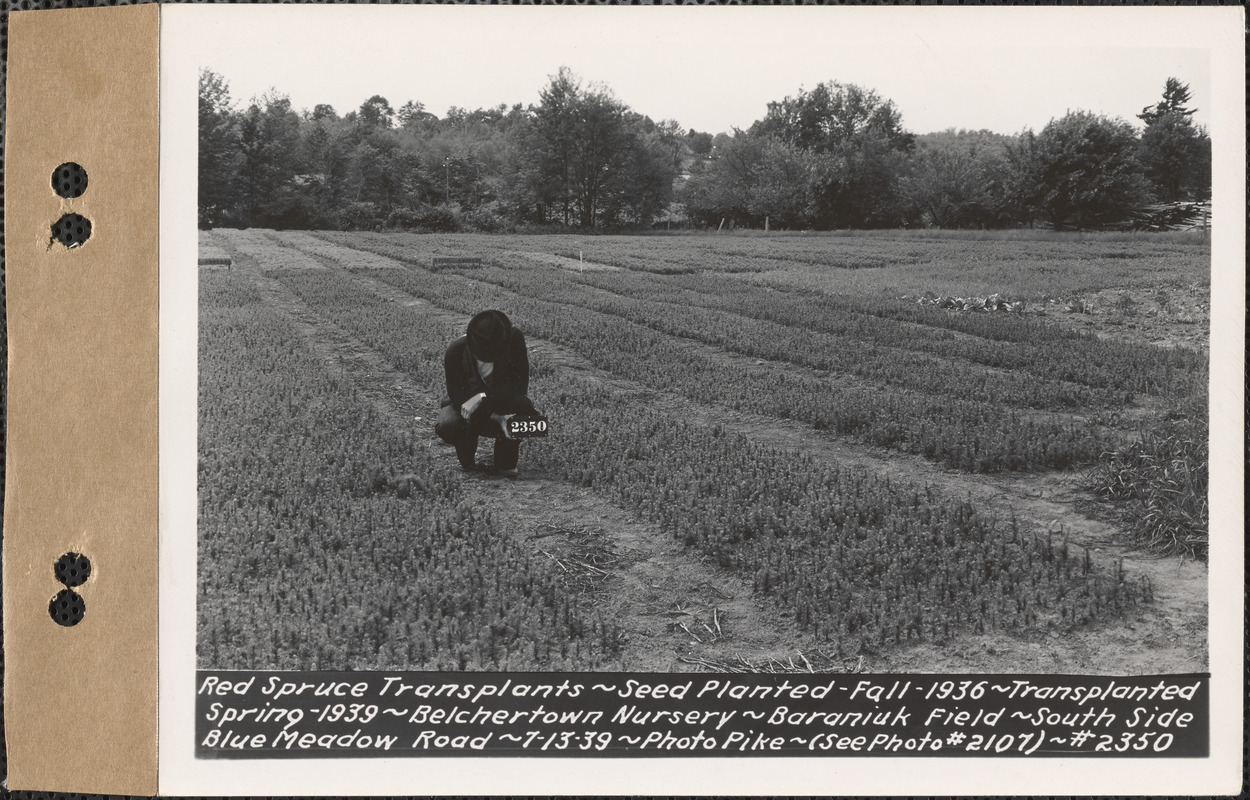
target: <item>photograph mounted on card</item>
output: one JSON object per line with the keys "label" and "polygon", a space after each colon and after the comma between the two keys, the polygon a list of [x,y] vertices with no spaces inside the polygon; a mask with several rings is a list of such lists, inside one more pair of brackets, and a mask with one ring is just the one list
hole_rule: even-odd
{"label": "photograph mounted on card", "polygon": [[[201,40],[170,69],[198,148],[198,196],[181,198],[180,257],[202,266],[179,272],[186,315],[199,321],[178,362],[199,379],[186,471],[185,542],[196,541],[195,695],[178,701],[186,720],[196,773],[297,763],[320,787],[344,757],[397,766],[376,785],[398,792],[405,759],[418,759],[433,792],[464,758],[488,758],[492,776],[469,790],[588,791],[576,771],[542,771],[535,759],[573,757],[629,791],[759,774],[770,757],[798,758],[794,789],[816,790],[832,758],[840,771],[883,757],[1039,761],[1030,774],[1045,783],[1050,759],[1212,759],[1206,431],[1211,414],[1212,238],[1220,233],[1210,165],[1219,105],[1202,24],[1189,40],[1086,38],[1065,14],[1033,14],[1043,33],[1007,47],[987,47],[950,18],[897,14],[925,28],[931,47],[872,44],[886,29],[880,13],[677,13],[665,24],[625,8],[586,15],[496,9],[312,10],[296,15],[263,9],[187,16]],[[1042,62],[1102,76],[1086,88],[1035,80]],[[509,69],[444,68],[474,50]],[[823,47],[835,24],[856,26],[858,41]],[[1081,186],[1071,152],[1099,167]],[[1002,771],[1001,791],[1021,785],[1015,765]],[[294,25],[300,37],[274,37],[272,25]],[[1142,760],[1117,782],[1152,772]]]}
{"label": "photograph mounted on card", "polygon": [[[1243,250],[1244,109],[1237,9],[606,8],[303,7],[160,7],[159,343],[159,482],[159,789],[162,794],[513,794],[1214,793],[1239,784],[1241,605],[1208,599],[1242,595],[1240,478]],[[107,186],[87,162],[85,192],[57,152],[40,244],[61,259],[87,255],[110,231],[85,202]],[[99,587],[119,568],[71,538],[50,555],[39,614],[93,619]],[[13,262],[10,303],[38,266]],[[79,587],[62,581],[83,554],[93,570]]]}

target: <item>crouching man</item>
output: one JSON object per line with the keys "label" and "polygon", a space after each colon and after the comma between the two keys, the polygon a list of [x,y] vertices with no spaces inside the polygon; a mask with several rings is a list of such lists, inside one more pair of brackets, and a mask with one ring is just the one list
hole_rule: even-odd
{"label": "crouching man", "polygon": [[461,467],[468,472],[476,469],[475,457],[480,436],[495,439],[493,466],[505,477],[516,477],[520,442],[509,435],[505,425],[506,416],[517,413],[532,414],[537,411],[528,397],[529,366],[526,342],[521,331],[514,327],[502,311],[488,310],[475,315],[469,322],[466,335],[456,339],[449,346],[444,357],[447,391],[435,430],[442,440],[454,446]]}

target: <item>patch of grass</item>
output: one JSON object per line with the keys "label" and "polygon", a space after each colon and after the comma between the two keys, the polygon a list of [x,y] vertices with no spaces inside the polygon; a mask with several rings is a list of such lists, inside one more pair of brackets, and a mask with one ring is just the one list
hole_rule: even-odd
{"label": "patch of grass", "polygon": [[1208,501],[1208,423],[1203,415],[1167,423],[1154,431],[1148,431],[1127,447],[1104,454],[1099,464],[1087,473],[1087,482],[1097,494],[1116,503],[1125,522],[1138,541],[1149,550],[1167,554],[1185,554],[1206,559],[1209,544]]}

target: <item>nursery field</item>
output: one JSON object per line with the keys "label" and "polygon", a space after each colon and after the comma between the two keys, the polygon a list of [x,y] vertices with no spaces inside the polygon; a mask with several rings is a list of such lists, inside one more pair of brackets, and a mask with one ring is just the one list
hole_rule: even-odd
{"label": "nursery field", "polygon": [[[1206,667],[1206,453],[1210,248],[1200,235],[843,235],[519,236],[214,230],[201,236],[199,382],[199,661],[204,668],[1029,672],[1193,672]],[[519,479],[461,472],[452,449],[432,435],[443,387],[442,350],[484,308],[502,309],[525,333],[531,350],[531,397],[552,422],[551,436],[522,443]],[[443,257],[481,260],[434,266]]]}

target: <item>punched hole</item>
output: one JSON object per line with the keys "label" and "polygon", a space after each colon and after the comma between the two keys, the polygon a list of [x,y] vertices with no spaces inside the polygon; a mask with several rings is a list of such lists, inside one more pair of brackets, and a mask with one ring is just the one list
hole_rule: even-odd
{"label": "punched hole", "polygon": [[91,236],[92,230],[91,221],[79,214],[66,214],[51,226],[51,235],[52,241],[58,241],[65,246],[71,249],[80,246]]}
{"label": "punched hole", "polygon": [[63,589],[52,599],[49,605],[49,614],[57,624],[68,627],[78,624],[85,615],[85,603],[82,597],[70,589]]}
{"label": "punched hole", "polygon": [[91,563],[87,557],[74,552],[68,552],[57,559],[53,566],[54,575],[59,582],[70,588],[78,586],[86,582],[92,572]]}
{"label": "punched hole", "polygon": [[66,162],[53,171],[51,183],[56,194],[67,199],[73,199],[81,196],[86,190],[88,181],[85,169],[75,162]]}

